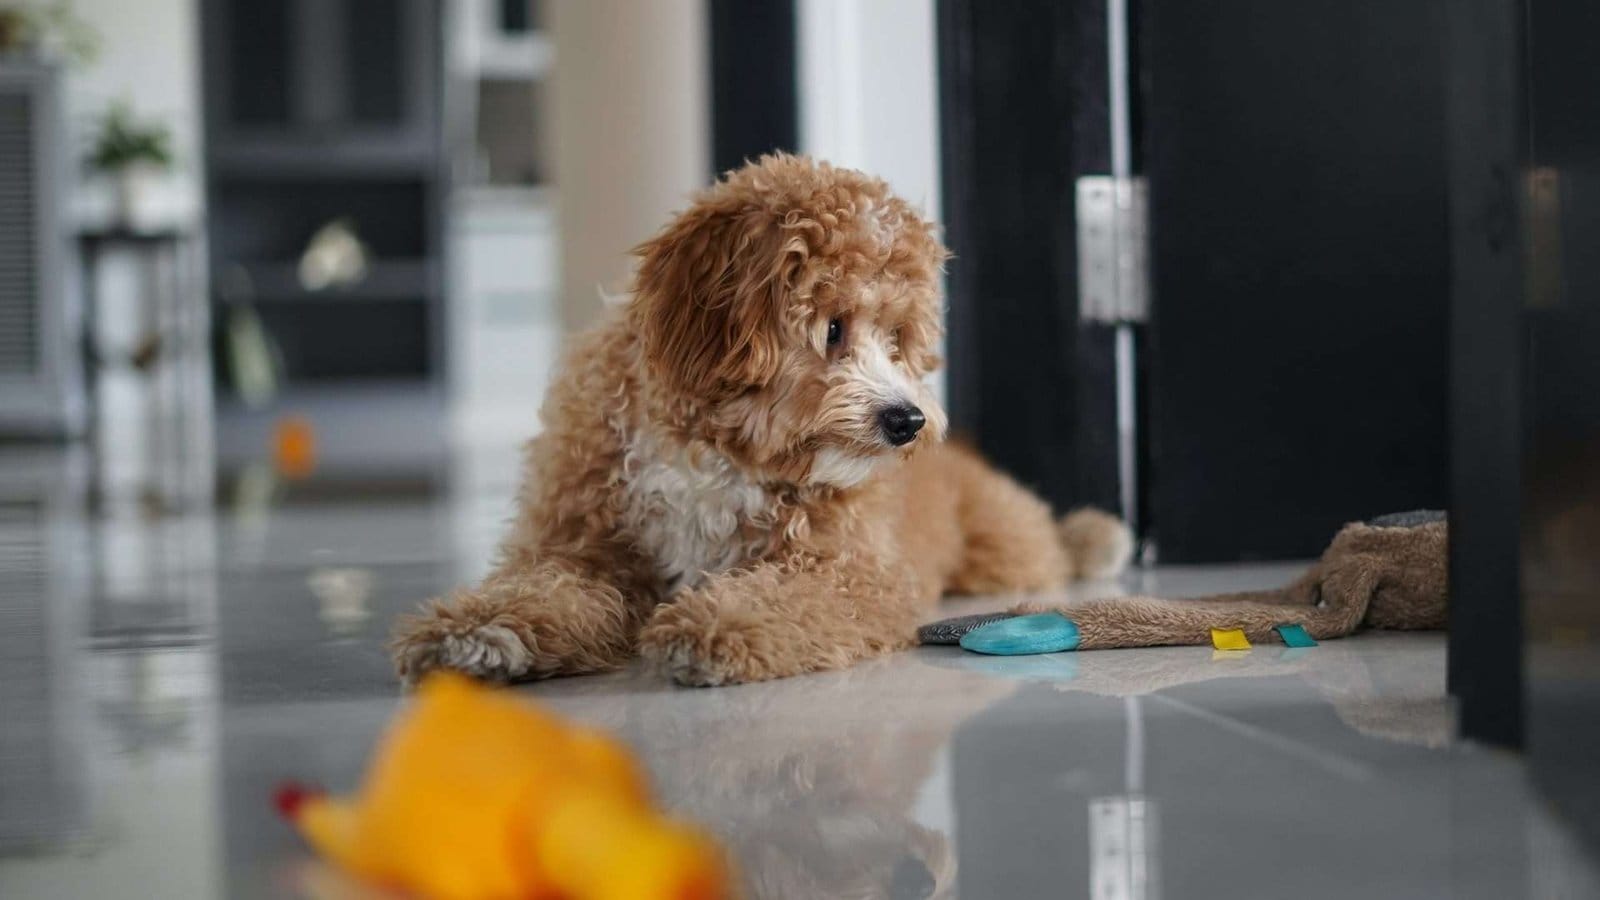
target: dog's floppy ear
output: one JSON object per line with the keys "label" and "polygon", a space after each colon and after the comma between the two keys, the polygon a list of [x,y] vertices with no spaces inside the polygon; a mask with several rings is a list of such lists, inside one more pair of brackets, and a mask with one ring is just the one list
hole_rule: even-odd
{"label": "dog's floppy ear", "polygon": [[777,220],[766,210],[704,199],[634,251],[640,258],[633,311],[651,373],[684,391],[710,397],[766,384],[776,375],[781,362],[779,340],[785,301],[807,247],[799,236],[786,237]]}

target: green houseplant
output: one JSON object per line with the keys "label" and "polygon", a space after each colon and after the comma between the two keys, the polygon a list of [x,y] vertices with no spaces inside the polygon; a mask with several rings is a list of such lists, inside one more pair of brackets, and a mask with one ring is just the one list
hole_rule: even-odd
{"label": "green houseplant", "polygon": [[162,123],[142,122],[136,119],[127,103],[119,102],[111,105],[99,119],[87,163],[90,168],[114,178],[116,186],[116,219],[125,227],[134,227],[140,219],[151,181],[172,167],[173,161],[170,129]]}

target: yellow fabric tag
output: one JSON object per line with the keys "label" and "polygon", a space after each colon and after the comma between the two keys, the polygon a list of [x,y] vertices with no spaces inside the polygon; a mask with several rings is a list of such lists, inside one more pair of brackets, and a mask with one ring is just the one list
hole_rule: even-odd
{"label": "yellow fabric tag", "polygon": [[1242,630],[1238,629],[1220,629],[1212,628],[1211,633],[1212,641],[1215,648],[1219,650],[1246,650],[1252,648],[1251,644]]}

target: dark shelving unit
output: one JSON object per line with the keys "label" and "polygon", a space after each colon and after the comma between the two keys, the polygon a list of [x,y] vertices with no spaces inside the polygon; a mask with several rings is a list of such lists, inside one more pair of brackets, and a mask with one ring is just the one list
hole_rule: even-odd
{"label": "dark shelving unit", "polygon": [[[202,0],[202,23],[212,297],[219,329],[227,326],[230,303],[250,303],[280,353],[289,388],[327,388],[348,380],[436,382],[443,377],[445,164],[443,125],[443,0]],[[299,259],[316,230],[337,219],[348,220],[371,255],[365,278],[344,288],[307,291],[296,276]]]}

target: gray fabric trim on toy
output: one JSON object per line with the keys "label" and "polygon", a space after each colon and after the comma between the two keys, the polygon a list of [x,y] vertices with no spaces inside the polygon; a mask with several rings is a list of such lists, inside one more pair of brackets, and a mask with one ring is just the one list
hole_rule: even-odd
{"label": "gray fabric trim on toy", "polygon": [[[1212,629],[1240,629],[1253,642],[1276,641],[1275,626],[1298,623],[1317,641],[1343,637],[1362,627],[1393,629],[1442,629],[1446,626],[1447,588],[1447,521],[1444,513],[1427,510],[1393,514],[1347,525],[1340,530],[1321,559],[1296,581],[1278,590],[1223,594],[1177,600],[1134,596],[1051,607],[1029,600],[1012,609],[1011,616],[1053,611],[1067,618],[1077,631],[1077,650],[1171,645],[1210,645]],[[967,632],[997,619],[1002,614],[986,614],[932,623],[918,630],[921,643],[955,643]]]}
{"label": "gray fabric trim on toy", "polygon": [[992,623],[1015,617],[1017,613],[999,611],[995,612],[974,614],[946,619],[921,626],[917,633],[919,643],[933,645],[952,645],[959,644],[962,637],[973,630]]}

